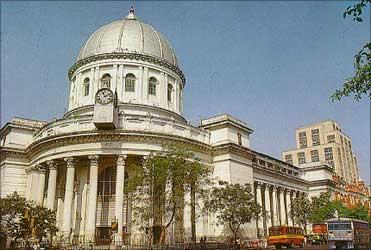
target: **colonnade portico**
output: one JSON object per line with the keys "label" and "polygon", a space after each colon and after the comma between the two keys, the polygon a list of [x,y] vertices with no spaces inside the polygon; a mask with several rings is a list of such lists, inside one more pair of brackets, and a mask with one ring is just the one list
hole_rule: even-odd
{"label": "colonnade portico", "polygon": [[291,226],[296,225],[291,218],[290,213],[290,205],[293,199],[304,193],[303,191],[296,190],[281,186],[262,182],[256,180],[254,184],[255,190],[256,200],[261,207],[264,212],[263,215],[257,218],[257,237],[260,237],[268,235],[268,228],[272,226],[287,225]]}
{"label": "colonnade portico", "polygon": [[[97,215],[98,187],[99,171],[109,167],[101,163],[102,158],[109,159],[110,162],[116,162],[112,165],[116,170],[114,200],[115,205],[114,220],[118,225],[115,237],[115,241],[122,241],[124,221],[123,215],[124,195],[125,168],[128,154],[120,154],[118,155],[99,155],[77,156],[61,158],[46,161],[30,167],[27,171],[27,188],[26,199],[35,201],[38,204],[52,210],[57,210],[57,214],[61,217],[59,225],[60,232],[59,236],[69,240],[72,233],[87,241],[95,242],[96,236]],[[79,184],[78,168],[86,168],[86,180],[83,187],[79,187],[82,192],[76,188]],[[58,192],[58,182],[64,183],[64,195],[58,194],[62,190],[60,187]],[[75,232],[73,226],[78,219],[84,225],[79,225]],[[57,207],[57,196],[63,200],[61,205]],[[65,175],[60,171],[62,168],[66,170]],[[81,194],[80,201],[75,197]],[[73,212],[77,209],[82,210],[78,212]],[[46,199],[43,198],[46,191]],[[138,156],[142,158],[146,156]]]}

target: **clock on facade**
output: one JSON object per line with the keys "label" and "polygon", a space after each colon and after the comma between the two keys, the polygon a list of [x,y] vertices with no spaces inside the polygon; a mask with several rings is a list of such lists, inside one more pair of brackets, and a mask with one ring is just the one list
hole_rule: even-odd
{"label": "clock on facade", "polygon": [[95,99],[96,103],[104,105],[111,103],[114,101],[114,95],[112,91],[110,89],[106,88],[101,88],[103,89],[98,90],[96,94]]}

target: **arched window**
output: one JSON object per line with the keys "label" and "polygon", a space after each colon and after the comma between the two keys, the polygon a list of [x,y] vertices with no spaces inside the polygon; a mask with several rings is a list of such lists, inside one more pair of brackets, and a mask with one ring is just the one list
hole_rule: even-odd
{"label": "arched window", "polygon": [[135,75],[134,75],[130,73],[126,75],[125,80],[125,91],[128,92],[135,92],[135,79],[136,81]]}
{"label": "arched window", "polygon": [[168,84],[167,93],[167,98],[170,103],[172,100],[172,96],[173,86],[170,84]]}
{"label": "arched window", "polygon": [[101,84],[102,88],[110,88],[111,78],[110,74],[104,74],[101,80]]}
{"label": "arched window", "polygon": [[89,94],[89,86],[90,80],[89,78],[85,78],[83,82],[83,94],[84,96],[88,96]]}
{"label": "arched window", "polygon": [[158,82],[156,78],[152,77],[149,78],[148,90],[148,94],[151,95],[156,95],[156,86]]}

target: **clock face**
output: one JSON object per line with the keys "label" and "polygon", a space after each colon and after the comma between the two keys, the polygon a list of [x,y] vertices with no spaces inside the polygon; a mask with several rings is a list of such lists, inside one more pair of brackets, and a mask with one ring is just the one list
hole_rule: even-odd
{"label": "clock face", "polygon": [[96,103],[103,104],[108,104],[112,102],[114,98],[113,93],[110,89],[106,88],[103,88],[98,91],[96,95]]}

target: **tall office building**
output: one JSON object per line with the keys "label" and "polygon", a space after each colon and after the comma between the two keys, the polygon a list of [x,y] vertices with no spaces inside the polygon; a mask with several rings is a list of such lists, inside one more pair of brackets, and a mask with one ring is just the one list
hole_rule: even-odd
{"label": "tall office building", "polygon": [[286,151],[282,152],[282,160],[296,166],[302,165],[306,163],[315,162],[326,162],[334,167],[335,174],[348,183],[358,182],[359,178],[359,170],[356,156],[352,149],[352,145],[350,137],[346,135],[335,121],[329,120],[305,126],[296,129],[296,149]]}

